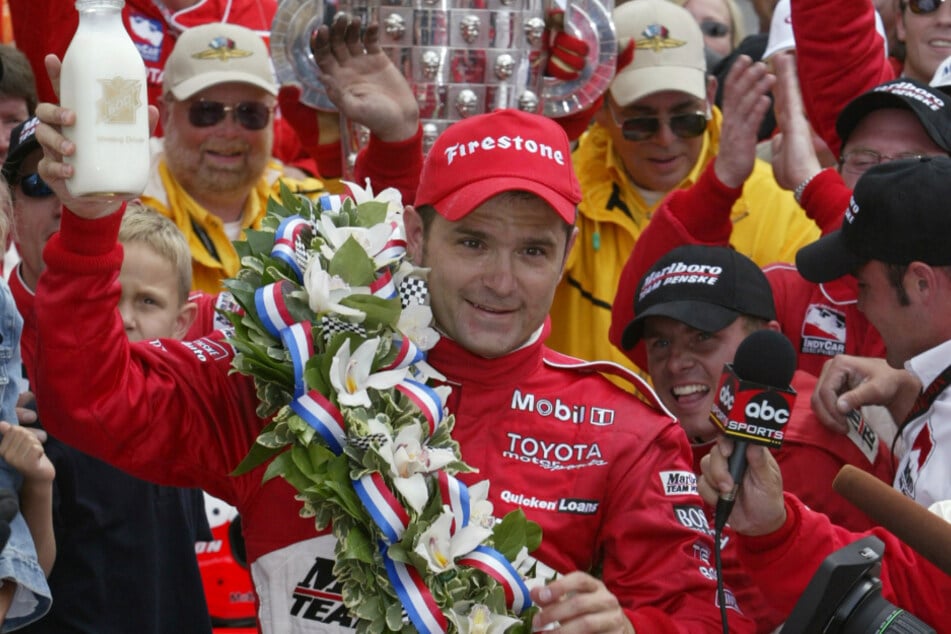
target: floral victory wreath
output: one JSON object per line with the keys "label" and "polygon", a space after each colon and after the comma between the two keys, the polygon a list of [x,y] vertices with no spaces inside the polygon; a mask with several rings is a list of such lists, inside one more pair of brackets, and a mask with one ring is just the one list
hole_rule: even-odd
{"label": "floral victory wreath", "polygon": [[330,525],[336,539],[334,572],[342,586],[343,602],[357,620],[357,632],[530,632],[534,609],[523,577],[535,574],[528,552],[539,546],[542,530],[519,509],[496,521],[485,480],[468,488],[453,474],[476,471],[464,463],[451,433],[455,418],[443,408],[452,388],[438,384],[443,377],[424,360],[440,336],[432,327],[425,270],[408,262],[399,192],[390,188],[377,195],[348,183],[354,199],[325,195],[315,202],[282,187],[280,201],[271,199],[260,231],[246,230],[246,240],[235,243],[243,268],[226,284],[242,310],[227,314],[234,327],[235,370],[253,377],[259,399],[258,416],[271,419],[235,473],[244,473],[270,460],[263,480],[281,476],[296,489],[302,516],[314,518],[317,531]]}

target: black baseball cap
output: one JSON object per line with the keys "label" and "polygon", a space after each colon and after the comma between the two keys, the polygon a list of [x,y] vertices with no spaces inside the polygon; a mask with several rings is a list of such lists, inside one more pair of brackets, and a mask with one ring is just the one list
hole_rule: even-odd
{"label": "black baseball cap", "polygon": [[693,328],[706,332],[716,332],[730,325],[742,314],[771,321],[776,318],[774,299],[768,280],[760,268],[746,256],[728,247],[701,245],[686,245],[671,250],[648,270],[638,284],[634,302],[635,317],[626,327],[622,335],[622,347],[630,349],[642,338],[645,319],[651,316],[666,316],[682,322]]}
{"label": "black baseball cap", "polygon": [[942,156],[891,161],[873,167],[859,177],[841,227],[799,250],[796,256],[796,265],[801,275],[809,281],[820,283],[830,281],[853,272],[869,260],[877,260],[894,264],[907,264],[913,261],[920,261],[933,266],[951,265],[951,212],[948,207],[951,196],[951,158]]}
{"label": "black baseball cap", "polygon": [[902,78],[881,84],[851,100],[840,113],[836,122],[836,132],[844,145],[862,119],[874,111],[884,109],[902,109],[910,111],[916,116],[933,142],[947,152],[951,152],[951,106],[948,95],[924,83],[912,79]]}
{"label": "black baseball cap", "polygon": [[19,177],[19,170],[22,163],[33,151],[42,148],[35,137],[35,130],[39,122],[38,117],[33,117],[15,126],[11,132],[10,142],[8,152],[2,167],[2,174],[8,185],[12,187],[16,185]]}

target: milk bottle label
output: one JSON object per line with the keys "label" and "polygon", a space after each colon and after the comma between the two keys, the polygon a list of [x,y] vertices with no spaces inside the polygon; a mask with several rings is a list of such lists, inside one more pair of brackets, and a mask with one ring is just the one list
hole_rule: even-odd
{"label": "milk bottle label", "polygon": [[132,124],[136,122],[136,113],[142,104],[140,97],[142,82],[135,80],[130,80],[117,76],[111,79],[98,79],[102,89],[102,98],[97,101],[97,123],[120,124]]}

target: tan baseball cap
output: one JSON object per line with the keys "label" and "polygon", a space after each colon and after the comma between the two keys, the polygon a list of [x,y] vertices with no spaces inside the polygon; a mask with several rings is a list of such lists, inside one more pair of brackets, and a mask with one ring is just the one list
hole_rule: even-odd
{"label": "tan baseball cap", "polygon": [[187,29],[178,39],[165,65],[163,80],[163,93],[171,93],[177,100],[185,100],[202,90],[215,85],[231,82],[252,84],[275,96],[278,91],[273,75],[268,51],[263,40],[256,32],[238,25],[223,23],[211,23]]}
{"label": "tan baseball cap", "polygon": [[[617,104],[624,107],[650,94],[670,90],[684,92],[700,99],[706,99],[706,65],[702,32],[695,19],[687,10],[668,0],[638,0],[622,3],[612,13],[620,51],[618,68],[609,90]],[[633,57],[624,53],[633,44]]]}

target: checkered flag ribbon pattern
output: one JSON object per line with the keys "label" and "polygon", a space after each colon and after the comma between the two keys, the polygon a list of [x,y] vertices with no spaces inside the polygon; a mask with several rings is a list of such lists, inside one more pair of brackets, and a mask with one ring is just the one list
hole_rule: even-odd
{"label": "checkered flag ribbon pattern", "polygon": [[398,291],[401,301],[401,307],[405,309],[409,305],[414,303],[424,305],[428,305],[429,301],[427,284],[424,279],[413,276],[408,276],[402,280],[399,286]]}
{"label": "checkered flag ribbon pattern", "polygon": [[348,322],[329,316],[323,316],[320,320],[320,332],[322,333],[325,343],[329,343],[333,336],[339,333],[346,332],[354,333],[365,339],[368,337],[366,329],[358,324]]}
{"label": "checkered flag ribbon pattern", "polygon": [[295,236],[294,243],[294,258],[299,267],[300,271],[306,271],[311,255],[309,248],[312,236],[316,233],[311,222],[310,231],[305,231]]}

